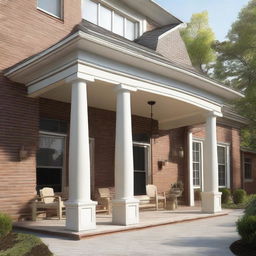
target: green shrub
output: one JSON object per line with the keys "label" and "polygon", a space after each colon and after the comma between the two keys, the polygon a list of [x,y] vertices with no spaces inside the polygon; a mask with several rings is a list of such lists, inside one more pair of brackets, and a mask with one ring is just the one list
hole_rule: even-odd
{"label": "green shrub", "polygon": [[222,192],[222,194],[221,198],[222,204],[228,204],[230,200],[231,193],[229,189],[225,188],[222,188],[218,191]]}
{"label": "green shrub", "polygon": [[253,198],[248,202],[248,204],[245,209],[245,215],[248,216],[256,216],[256,196],[251,197]]}
{"label": "green shrub", "polygon": [[0,237],[7,235],[10,231],[11,233],[12,227],[12,221],[11,217],[6,214],[0,213]]}
{"label": "green shrub", "polygon": [[245,190],[241,189],[238,189],[234,191],[233,196],[233,200],[235,204],[240,204],[244,202],[246,198],[246,194]]}
{"label": "green shrub", "polygon": [[245,215],[245,216],[238,220],[236,224],[237,226],[237,230],[243,242],[251,247],[255,248],[256,246],[256,216],[249,216]]}

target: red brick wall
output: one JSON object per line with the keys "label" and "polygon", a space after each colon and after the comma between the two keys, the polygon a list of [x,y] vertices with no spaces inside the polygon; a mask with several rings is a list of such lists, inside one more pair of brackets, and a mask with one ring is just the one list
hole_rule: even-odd
{"label": "red brick wall", "polygon": [[81,19],[81,0],[64,0],[64,20],[62,21],[44,13],[36,8],[37,0],[5,0],[0,2],[0,36],[1,40],[0,55],[0,70],[9,67],[18,62],[49,47],[63,38],[72,30],[73,26],[79,23]]}
{"label": "red brick wall", "polygon": [[[240,132],[238,129],[232,128],[218,124],[217,127],[217,139],[219,143],[229,143],[230,145],[230,156],[231,164],[230,162],[231,182],[231,188],[234,189],[241,188],[242,184],[241,183],[241,165],[240,144]],[[193,136],[195,138],[204,138],[205,136],[205,130],[204,125],[199,125],[192,128]]]}
{"label": "red brick wall", "polygon": [[249,194],[256,194],[256,154],[251,153],[247,152],[242,152],[243,156],[243,158],[250,158],[252,161],[252,179],[253,180],[249,181],[244,180],[244,188],[247,192]]}
{"label": "red brick wall", "polygon": [[[28,202],[35,196],[36,178],[35,168],[36,168],[35,156],[36,152],[38,137],[38,107],[37,100],[26,97],[26,90],[23,85],[12,83],[0,75],[0,212],[6,212],[10,214],[15,218],[28,211]],[[21,161],[19,155],[20,150],[23,146],[28,152],[27,158]]]}

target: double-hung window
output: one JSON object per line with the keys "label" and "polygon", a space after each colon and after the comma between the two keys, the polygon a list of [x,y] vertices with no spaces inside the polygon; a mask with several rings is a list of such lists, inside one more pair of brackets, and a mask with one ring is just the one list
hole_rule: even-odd
{"label": "double-hung window", "polygon": [[228,163],[229,151],[228,153],[229,146],[223,145],[218,145],[217,151],[218,153],[218,169],[219,183],[219,187],[229,187],[228,181],[229,179],[229,167]]}
{"label": "double-hung window", "polygon": [[201,186],[202,162],[202,142],[196,141],[194,141],[193,144],[193,186],[195,187],[199,187]]}
{"label": "double-hung window", "polygon": [[114,33],[124,37],[130,40],[134,40],[138,35],[138,22],[133,20],[122,14],[122,13],[115,10],[111,9],[95,0],[83,0],[83,18]]}
{"label": "double-hung window", "polygon": [[63,14],[63,0],[37,0],[37,8],[49,14],[58,18],[62,18]]}
{"label": "double-hung window", "polygon": [[246,158],[248,157],[244,158],[244,179],[247,180],[252,180],[252,159],[250,158]]}

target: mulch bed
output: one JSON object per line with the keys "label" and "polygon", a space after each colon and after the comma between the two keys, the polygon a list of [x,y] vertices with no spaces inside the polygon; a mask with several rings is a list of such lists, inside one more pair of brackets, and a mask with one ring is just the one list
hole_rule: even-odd
{"label": "mulch bed", "polygon": [[24,255],[25,256],[45,256],[52,255],[52,254],[48,248],[45,244],[41,244],[39,245],[38,245],[32,248],[32,250]]}
{"label": "mulch bed", "polygon": [[254,249],[249,247],[249,246],[245,244],[240,240],[237,241],[235,241],[232,245],[231,243],[230,249],[232,252],[234,254],[238,256],[256,256],[256,251],[255,247]]}
{"label": "mulch bed", "polygon": [[17,235],[16,233],[10,233],[1,239],[0,240],[0,251],[4,251],[8,249],[13,247],[16,243]]}

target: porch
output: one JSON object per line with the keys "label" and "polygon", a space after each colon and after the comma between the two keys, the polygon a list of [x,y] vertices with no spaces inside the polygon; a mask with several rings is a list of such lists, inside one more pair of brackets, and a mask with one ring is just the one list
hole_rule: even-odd
{"label": "porch", "polygon": [[54,219],[54,218],[46,220],[40,220],[35,222],[31,221],[26,221],[18,222],[14,223],[14,228],[21,230],[29,231],[33,232],[59,236],[74,240],[79,240],[101,235],[105,235],[114,233],[123,232],[148,228],[185,222],[195,221],[200,219],[204,219],[218,217],[228,215],[230,211],[226,210],[213,214],[203,213],[200,206],[190,207],[184,206],[180,206],[179,208],[173,211],[161,210],[163,211],[154,211],[148,210],[140,211],[139,217],[140,219],[140,223],[131,226],[115,225],[112,222],[112,216],[110,215],[98,214],[96,217],[97,230],[92,230],[76,232],[71,231],[66,229],[66,219],[60,220]]}

